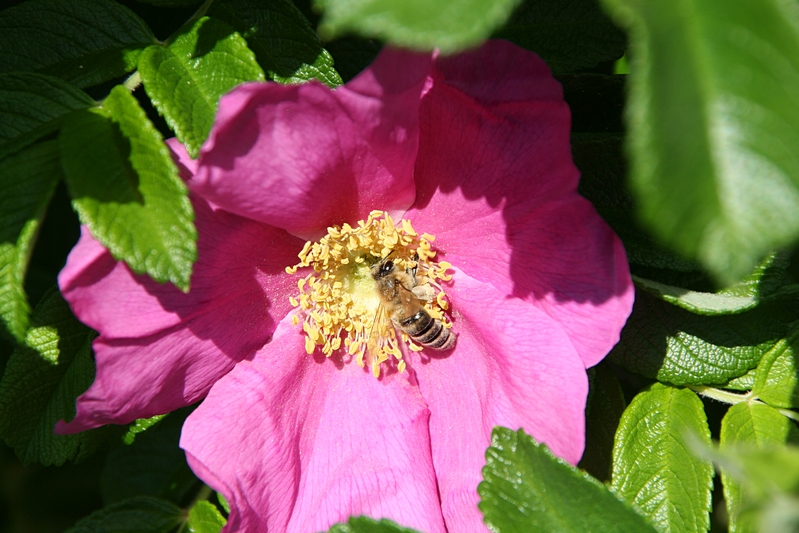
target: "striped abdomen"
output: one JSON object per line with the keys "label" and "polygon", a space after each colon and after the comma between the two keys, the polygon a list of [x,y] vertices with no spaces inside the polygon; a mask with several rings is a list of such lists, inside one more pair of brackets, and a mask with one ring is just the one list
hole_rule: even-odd
{"label": "striped abdomen", "polygon": [[413,341],[424,347],[439,350],[448,350],[455,346],[456,336],[438,320],[431,317],[426,310],[420,309],[412,316],[399,320],[399,324],[402,330],[409,335]]}

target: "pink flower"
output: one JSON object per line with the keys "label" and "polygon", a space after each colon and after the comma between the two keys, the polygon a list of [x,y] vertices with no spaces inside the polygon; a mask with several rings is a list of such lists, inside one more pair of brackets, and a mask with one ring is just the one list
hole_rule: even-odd
{"label": "pink flower", "polygon": [[[622,244],[577,191],[579,174],[570,157],[570,116],[560,88],[541,59],[506,42],[490,42],[478,50],[451,57],[431,57],[388,49],[357,79],[332,92],[318,83],[296,86],[256,83],[243,85],[222,98],[214,127],[197,161],[191,161],[178,143],[170,142],[191,190],[199,236],[199,256],[188,295],[130,272],[85,231],[60,277],[60,287],[78,317],[101,334],[95,341],[97,380],[79,399],[76,419],[57,428],[68,433],[159,414],[205,399],[185,424],[181,443],[195,472],[232,504],[226,531],[319,531],[354,514],[385,517],[426,532],[484,531],[476,490],[493,426],[521,427],[573,464],[583,453],[587,368],[599,362],[616,342],[632,306],[633,292]],[[424,250],[423,232],[432,236],[433,257],[420,256],[417,275],[434,287],[426,308],[458,337],[453,351],[438,352],[394,340],[401,358],[375,363],[378,380],[355,359],[372,355],[353,339],[368,340],[377,302],[367,263],[390,249],[399,266],[412,267],[414,250]],[[375,209],[391,214],[405,248],[354,243],[349,256],[367,261],[322,266],[327,228],[367,220]],[[343,279],[354,318],[324,326],[325,301],[348,302],[336,296],[309,297],[309,284],[334,282]],[[307,268],[290,275],[306,240],[318,241],[318,272]]]}

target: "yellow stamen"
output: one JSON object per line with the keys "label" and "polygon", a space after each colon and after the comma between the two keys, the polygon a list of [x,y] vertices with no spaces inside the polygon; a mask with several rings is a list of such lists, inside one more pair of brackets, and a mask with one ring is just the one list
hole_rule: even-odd
{"label": "yellow stamen", "polygon": [[372,265],[390,255],[396,267],[410,272],[414,268],[418,287],[420,300],[430,315],[452,327],[444,311],[449,307],[441,283],[450,280],[449,263],[431,261],[437,252],[430,246],[435,237],[427,233],[417,234],[410,221],[403,219],[397,225],[388,213],[374,211],[354,227],[347,224],[327,229],[327,234],[317,242],[306,242],[298,256],[301,262],[286,268],[286,272],[293,274],[303,267],[310,271],[297,281],[298,294],[289,297],[290,304],[297,309],[291,321],[296,325],[301,324],[306,335],[305,348],[309,355],[318,349],[327,357],[338,351],[355,357],[356,363],[362,367],[368,365],[373,375],[379,377],[382,364],[393,365],[402,373],[406,366],[399,343],[406,342],[413,352],[423,348],[412,342],[404,332],[399,339],[390,317],[375,323],[381,303],[370,269]]}

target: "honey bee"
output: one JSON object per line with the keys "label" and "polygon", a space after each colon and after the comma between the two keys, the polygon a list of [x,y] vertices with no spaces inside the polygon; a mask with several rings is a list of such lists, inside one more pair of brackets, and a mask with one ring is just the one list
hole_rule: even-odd
{"label": "honey bee", "polygon": [[382,326],[378,322],[389,318],[416,343],[426,348],[443,351],[453,348],[456,342],[456,335],[443,325],[441,321],[430,316],[423,306],[423,302],[432,298],[430,285],[417,286],[416,268],[400,270],[390,258],[390,254],[371,267],[371,274],[376,283],[381,302],[376,315],[373,331],[382,331]]}

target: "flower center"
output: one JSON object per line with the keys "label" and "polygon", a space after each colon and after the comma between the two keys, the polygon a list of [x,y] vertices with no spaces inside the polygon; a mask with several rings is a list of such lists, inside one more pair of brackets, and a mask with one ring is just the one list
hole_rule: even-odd
{"label": "flower center", "polygon": [[449,307],[440,281],[450,281],[449,263],[432,261],[437,253],[430,248],[435,236],[424,233],[419,235],[408,220],[403,219],[397,227],[389,214],[381,211],[372,211],[365,221],[359,221],[356,228],[346,224],[329,228],[327,234],[317,242],[307,242],[299,254],[300,263],[285,269],[291,275],[300,268],[309,267],[313,270],[298,282],[299,294],[288,299],[299,311],[291,318],[296,326],[302,321],[307,354],[312,354],[318,347],[327,358],[342,347],[362,367],[368,364],[375,378],[379,376],[381,364],[395,365],[398,371],[403,373],[405,365],[394,325],[400,328],[402,342],[406,342],[412,351],[420,351],[426,346],[436,349],[449,349],[455,344],[455,335],[450,333],[451,323],[444,312]]}

